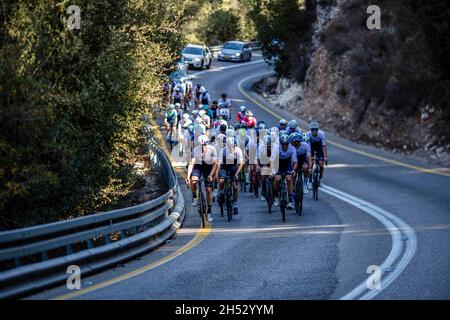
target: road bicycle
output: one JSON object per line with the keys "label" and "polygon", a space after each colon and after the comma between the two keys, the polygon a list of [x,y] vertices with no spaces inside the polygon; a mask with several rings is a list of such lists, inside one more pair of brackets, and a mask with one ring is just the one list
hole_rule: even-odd
{"label": "road bicycle", "polygon": [[240,191],[242,192],[246,192],[246,178],[245,165],[240,172],[239,175],[239,179]]}
{"label": "road bicycle", "polygon": [[205,180],[202,176],[198,181],[197,192],[197,199],[199,200],[198,211],[202,221],[202,227],[206,229],[207,217],[207,204],[205,194]]}
{"label": "road bicycle", "polygon": [[224,215],[224,207],[226,208],[228,221],[229,223],[232,219],[233,212],[232,203],[231,179],[229,175],[225,178],[225,183],[223,192],[224,193],[219,196],[218,205],[219,203],[221,217],[225,216]]}
{"label": "road bicycle", "polygon": [[265,195],[269,213],[270,215],[272,212],[272,208],[274,201],[273,182],[273,180],[269,175],[266,179],[266,195]]}
{"label": "road bicycle", "polygon": [[295,208],[296,214],[301,215],[302,213],[303,199],[303,186],[304,182],[303,177],[303,170],[299,170],[297,174],[296,180],[295,183],[295,200],[294,198],[295,204]]}
{"label": "road bicycle", "polygon": [[313,197],[317,202],[318,199],[318,192],[320,184],[320,169],[319,162],[317,156],[317,152],[314,152],[313,162],[312,171],[312,177]]}
{"label": "road bicycle", "polygon": [[286,175],[284,173],[281,177],[280,186],[280,209],[282,217],[283,222],[286,222],[286,210],[288,202],[287,185]]}
{"label": "road bicycle", "polygon": [[256,166],[253,166],[253,168],[250,174],[251,176],[250,180],[251,182],[252,190],[249,191],[251,192],[253,191],[256,198],[258,198],[259,194],[259,191],[260,175],[258,171],[257,173]]}

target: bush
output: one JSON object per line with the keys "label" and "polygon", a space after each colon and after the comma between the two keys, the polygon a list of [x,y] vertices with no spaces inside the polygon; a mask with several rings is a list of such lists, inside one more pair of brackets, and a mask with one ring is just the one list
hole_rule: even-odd
{"label": "bush", "polygon": [[19,0],[2,4],[0,24],[0,157],[0,229],[8,229],[53,221],[90,213],[126,195],[138,180],[133,172],[132,163],[138,152],[142,114],[149,111],[159,95],[161,79],[176,60],[172,53],[181,47],[181,34],[177,31],[184,21],[179,1],[172,0],[116,1],[78,1],[81,11],[81,29],[70,31],[66,26],[68,2],[45,0],[33,2]]}

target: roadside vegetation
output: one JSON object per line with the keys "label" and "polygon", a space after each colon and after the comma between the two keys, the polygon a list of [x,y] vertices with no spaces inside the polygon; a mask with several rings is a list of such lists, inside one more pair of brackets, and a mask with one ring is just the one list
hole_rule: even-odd
{"label": "roadside vegetation", "polygon": [[0,16],[0,230],[33,225],[92,213],[119,201],[145,181],[133,168],[142,146],[141,117],[144,112],[152,112],[151,105],[158,100],[161,80],[178,58],[175,53],[181,49],[183,40],[180,27],[185,23],[184,0],[107,1],[78,1],[77,5],[81,8],[81,29],[68,30],[66,21],[69,1],[44,0],[31,2],[27,0],[7,1],[1,0]]}

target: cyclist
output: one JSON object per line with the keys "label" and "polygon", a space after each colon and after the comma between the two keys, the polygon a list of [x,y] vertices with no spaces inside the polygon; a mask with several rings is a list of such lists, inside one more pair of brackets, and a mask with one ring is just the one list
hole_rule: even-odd
{"label": "cyclist", "polygon": [[171,92],[171,86],[170,82],[166,79],[163,84],[163,103],[166,104],[169,102],[170,102]]}
{"label": "cyclist", "polygon": [[[184,156],[184,160],[187,160],[187,165],[189,165],[189,160],[191,159],[191,155],[194,147],[195,129],[195,124],[192,122],[185,127],[183,126],[180,127],[179,135],[178,135],[180,143],[182,144],[182,149],[184,150],[183,154]],[[184,116],[187,115],[186,113]]]}
{"label": "cyclist", "polygon": [[184,95],[181,91],[181,88],[177,85],[175,88],[171,98],[172,105],[173,104],[179,103],[181,106],[181,104],[183,100]]}
{"label": "cyclist", "polygon": [[199,82],[194,89],[193,94],[194,94],[195,104],[195,108],[198,109],[199,103],[200,100],[199,100],[201,93],[205,90],[206,90]]}
{"label": "cyclist", "polygon": [[[313,156],[316,151],[319,162],[320,170],[319,181],[323,178],[324,166],[328,161],[328,153],[325,134],[322,130],[319,130],[319,124],[315,121],[310,122],[310,132],[307,133],[307,137],[311,148],[311,153]],[[312,190],[312,186],[311,175],[310,178],[310,182],[307,187]]]}
{"label": "cyclist", "polygon": [[240,123],[245,120],[244,119],[246,115],[246,106],[240,106],[240,113],[239,111],[236,116],[236,120],[239,124]]}
{"label": "cyclist", "polygon": [[246,116],[245,114],[244,121],[246,122],[249,129],[252,129],[256,128],[257,121],[252,112],[252,111],[248,110],[250,111],[246,111]]}
{"label": "cyclist", "polygon": [[179,103],[175,103],[175,109],[177,113],[177,122],[180,122],[181,121],[182,113],[183,115],[183,110],[181,108],[181,104]]}
{"label": "cyclist", "polygon": [[197,198],[197,185],[202,176],[205,180],[205,184],[207,196],[207,213],[208,221],[212,222],[213,219],[211,210],[212,206],[212,192],[214,175],[216,171],[217,163],[217,153],[215,148],[209,145],[209,138],[205,135],[201,135],[198,140],[199,144],[194,148],[192,157],[188,169],[186,182],[190,187],[192,194],[192,205],[196,206],[198,201]]}
{"label": "cyclist", "polygon": [[287,183],[288,199],[287,209],[293,209],[293,186],[292,171],[297,171],[297,153],[295,148],[289,144],[289,136],[283,134],[280,139],[281,146],[278,153],[278,169],[275,175],[274,185],[275,195],[274,205],[279,206],[279,193],[281,177],[282,175],[286,176]]}
{"label": "cyclist", "polygon": [[302,130],[299,128],[296,120],[291,120],[288,124],[288,126],[286,130],[286,134],[290,136],[292,133],[296,132],[300,134],[302,134]]}
{"label": "cyclist", "polygon": [[203,105],[208,105],[208,107],[211,103],[211,98],[207,90],[205,89],[203,89],[199,97],[199,103]]}
{"label": "cyclist", "polygon": [[206,127],[206,130],[209,130],[211,127],[210,122],[210,118],[207,113],[204,109],[203,109],[199,111],[198,115],[200,119],[198,119],[198,122],[202,124]]}
{"label": "cyclist", "polygon": [[232,111],[232,109],[231,100],[227,98],[227,94],[226,93],[222,93],[221,95],[221,99],[219,101],[219,105],[222,104],[223,108],[227,108],[229,114],[231,115]]}
{"label": "cyclist", "polygon": [[167,143],[170,143],[170,134],[172,130],[172,141],[175,141],[176,132],[177,124],[177,117],[178,119],[177,113],[175,109],[175,105],[171,104],[167,110],[165,114],[164,123],[166,131],[167,137]]}
{"label": "cyclist", "polygon": [[303,173],[304,177],[303,182],[303,191],[306,195],[308,192],[307,183],[309,179],[309,176],[312,166],[310,145],[303,140],[303,136],[296,132],[295,132],[290,135],[290,142],[292,146],[296,149],[297,153],[297,160],[298,164],[297,169],[298,169],[296,173],[300,172],[300,168],[303,168]]}
{"label": "cyclist", "polygon": [[231,119],[231,115],[228,109],[223,107],[223,104],[219,104],[219,117],[222,117],[224,120],[229,121]]}
{"label": "cyclist", "polygon": [[212,119],[215,120],[217,119],[219,115],[218,111],[219,107],[217,100],[214,100],[211,105],[210,108],[210,109],[212,112]]}
{"label": "cyclist", "polygon": [[239,174],[245,164],[243,152],[236,144],[235,138],[229,135],[226,139],[226,146],[220,151],[218,161],[221,170],[217,169],[216,176],[218,175],[219,181],[219,197],[221,197],[221,201],[224,201],[224,193],[225,179],[228,175],[231,179],[232,183],[233,207],[233,214],[235,215],[239,214],[237,202],[238,202],[239,189],[238,188],[238,182]]}
{"label": "cyclist", "polygon": [[282,118],[279,122],[279,123],[278,127],[277,127],[279,131],[286,130],[287,128],[288,123],[287,120],[283,119]]}
{"label": "cyclist", "polygon": [[256,170],[260,173],[261,177],[262,187],[260,200],[264,201],[266,200],[267,190],[266,182],[268,177],[274,173],[272,167],[273,169],[273,164],[276,159],[276,155],[278,152],[278,144],[272,144],[272,138],[270,134],[266,134],[261,140],[261,142],[258,146],[257,161],[257,165]]}
{"label": "cyclist", "polygon": [[185,96],[184,102],[185,100],[185,107],[187,110],[185,111],[189,112],[189,108],[190,108],[193,95],[193,84],[189,77],[185,80],[186,87]]}

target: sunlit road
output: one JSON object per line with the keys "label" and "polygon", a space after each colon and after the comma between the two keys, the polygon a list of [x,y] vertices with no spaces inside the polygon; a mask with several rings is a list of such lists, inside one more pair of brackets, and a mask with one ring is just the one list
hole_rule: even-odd
{"label": "sunlit road", "polygon": [[[189,247],[183,247],[197,234],[200,223],[196,210],[190,207],[190,196],[182,182],[188,205],[186,221],[174,239],[163,247],[137,260],[83,280],[83,290],[64,298],[89,299],[339,299],[353,291],[368,279],[367,268],[372,265],[381,265],[394,249],[393,231],[358,206],[344,201],[333,194],[321,191],[317,203],[309,193],[304,202],[304,214],[300,217],[288,210],[287,223],[283,223],[277,207],[270,216],[265,203],[248,193],[241,194],[239,202],[240,214],[229,223],[218,215],[218,206],[213,207],[214,222],[210,231],[202,235],[202,240]],[[349,142],[327,133],[328,137],[334,144],[329,146],[330,166],[326,168],[324,180],[325,185],[366,201],[404,222],[414,230],[415,243],[404,237],[393,268],[385,274],[393,273],[392,282],[377,291],[374,299],[450,299],[450,176],[426,173],[410,166],[427,168],[425,164],[410,160],[397,155]],[[266,63],[241,64],[216,62],[210,71],[200,73],[194,81],[206,86],[214,98],[225,92],[233,99],[234,111],[243,103],[254,112],[258,120],[265,120],[270,126],[279,122],[275,116],[255,103],[253,99],[270,106],[251,93],[252,101],[247,97],[252,78],[241,83],[245,96],[237,86],[244,78],[270,71]],[[55,298],[68,293],[67,289],[60,287],[30,297],[40,299]],[[133,277],[127,276],[131,271],[151,265],[147,271]],[[163,263],[157,263],[178,249],[183,253]],[[289,117],[283,110],[271,109],[280,116]],[[115,279],[111,284],[104,281]],[[254,56],[254,61],[262,58]],[[234,68],[216,69],[230,66]]]}

